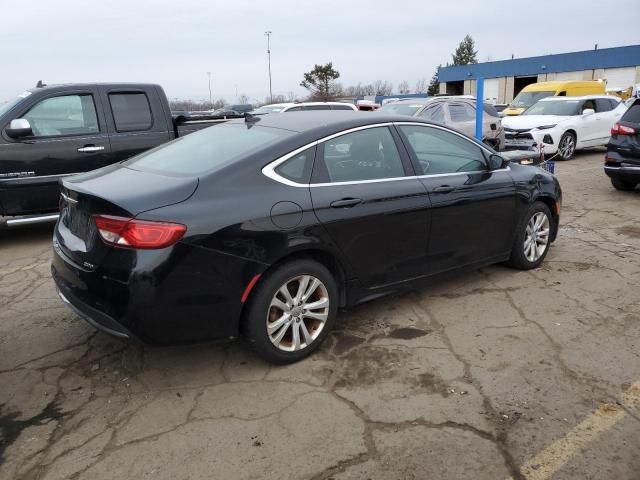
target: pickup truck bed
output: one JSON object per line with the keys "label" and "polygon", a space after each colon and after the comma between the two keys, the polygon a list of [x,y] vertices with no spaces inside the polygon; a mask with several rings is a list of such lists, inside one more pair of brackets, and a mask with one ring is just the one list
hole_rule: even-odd
{"label": "pickup truck bed", "polygon": [[75,84],[40,86],[26,91],[17,98],[0,107],[0,225],[9,226],[56,219],[59,200],[59,180],[72,174],[85,172],[124,160],[176,138],[213,125],[215,121],[188,121],[177,125],[172,117],[166,95],[158,84]]}

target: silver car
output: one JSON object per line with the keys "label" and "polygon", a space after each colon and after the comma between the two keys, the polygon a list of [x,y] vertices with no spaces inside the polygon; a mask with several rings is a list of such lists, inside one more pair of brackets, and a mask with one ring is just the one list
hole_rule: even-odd
{"label": "silver car", "polygon": [[[385,104],[375,112],[406,115],[419,117],[454,128],[469,136],[475,136],[476,100],[471,96],[437,96],[424,98],[403,99]],[[501,118],[496,110],[491,105],[484,103],[483,108],[483,142],[498,151],[503,150],[505,139]]]}

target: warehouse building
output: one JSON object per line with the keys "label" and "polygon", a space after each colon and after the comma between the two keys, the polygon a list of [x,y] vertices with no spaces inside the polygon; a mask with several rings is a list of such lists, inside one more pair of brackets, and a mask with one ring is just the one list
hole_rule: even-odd
{"label": "warehouse building", "polygon": [[509,103],[526,86],[532,83],[547,81],[578,80],[606,80],[607,90],[621,90],[640,83],[640,45],[628,46],[515,59],[458,66],[442,67],[439,71],[440,93],[453,95],[466,94],[475,95],[476,78],[484,78],[484,93],[485,101],[493,103]]}

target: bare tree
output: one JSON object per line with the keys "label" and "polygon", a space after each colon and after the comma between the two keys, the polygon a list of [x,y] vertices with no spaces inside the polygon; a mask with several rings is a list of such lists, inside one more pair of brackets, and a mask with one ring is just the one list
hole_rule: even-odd
{"label": "bare tree", "polygon": [[418,80],[416,84],[415,93],[426,93],[428,88],[428,84],[426,79],[424,78],[423,78]]}
{"label": "bare tree", "polygon": [[362,95],[375,95],[375,88],[373,84],[367,84],[363,86],[362,87]]}
{"label": "bare tree", "polygon": [[398,86],[398,93],[402,94],[406,94],[410,93],[410,90],[408,81],[404,80]]}
{"label": "bare tree", "polygon": [[241,104],[247,104],[249,99],[247,95],[245,94],[241,94],[238,98],[238,103]]}
{"label": "bare tree", "polygon": [[376,80],[373,84],[375,95],[391,95],[393,88],[393,84],[387,81]]}

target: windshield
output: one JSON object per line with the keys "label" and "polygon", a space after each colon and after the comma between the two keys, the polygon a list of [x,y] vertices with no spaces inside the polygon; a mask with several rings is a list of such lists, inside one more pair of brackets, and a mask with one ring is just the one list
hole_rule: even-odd
{"label": "windshield", "polygon": [[4,115],[7,112],[11,109],[17,104],[25,98],[31,94],[31,92],[24,92],[13,99],[8,101],[5,103],[1,103],[0,106],[0,116]]}
{"label": "windshield", "polygon": [[376,110],[376,112],[388,114],[396,114],[413,116],[417,111],[421,109],[424,105],[420,103],[404,102],[399,102],[395,103],[388,103]]}
{"label": "windshield", "polygon": [[284,138],[294,135],[292,131],[249,124],[243,122],[222,124],[210,127],[180,138],[125,161],[123,165],[136,170],[146,170],[154,172],[184,175],[197,175],[218,170],[228,165]]}
{"label": "windshield", "polygon": [[553,101],[542,101],[537,103],[524,112],[523,115],[556,115],[565,116],[578,115],[578,108],[580,104],[580,100],[555,100]]}
{"label": "windshield", "polygon": [[250,112],[252,114],[256,114],[261,115],[259,114],[277,113],[282,111],[285,107],[283,106],[273,106],[267,105],[258,108]]}
{"label": "windshield", "polygon": [[552,91],[547,91],[527,92],[521,91],[515,98],[512,102],[510,106],[517,108],[527,108],[534,104],[538,101],[542,99],[553,95],[555,93]]}

